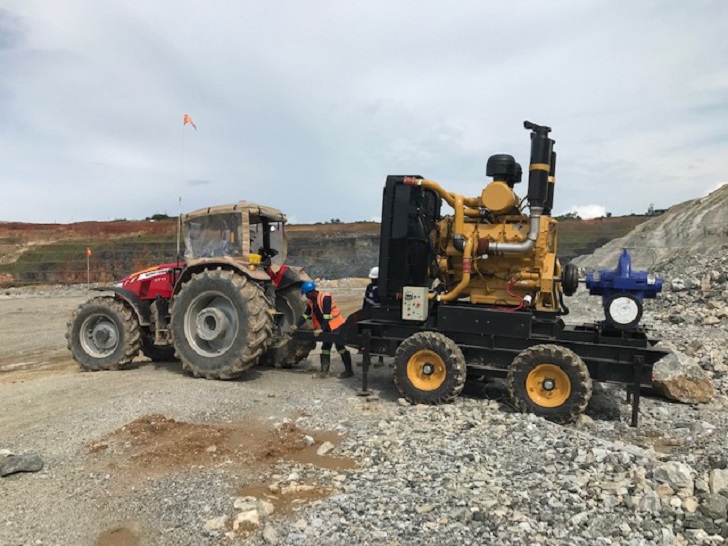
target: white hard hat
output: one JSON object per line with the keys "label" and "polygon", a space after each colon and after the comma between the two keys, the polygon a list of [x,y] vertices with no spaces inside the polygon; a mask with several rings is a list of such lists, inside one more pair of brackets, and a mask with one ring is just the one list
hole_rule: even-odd
{"label": "white hard hat", "polygon": [[373,267],[370,271],[368,277],[371,279],[378,279],[379,273],[379,268],[377,267]]}

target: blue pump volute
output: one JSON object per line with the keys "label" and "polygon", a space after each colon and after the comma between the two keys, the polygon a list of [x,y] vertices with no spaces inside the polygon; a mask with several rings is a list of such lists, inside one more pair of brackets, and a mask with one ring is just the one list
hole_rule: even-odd
{"label": "blue pump volute", "polygon": [[648,298],[655,298],[662,288],[662,279],[646,271],[631,271],[631,258],[627,249],[623,249],[618,261],[617,269],[613,270],[602,269],[596,272],[589,272],[586,276],[586,286],[591,295],[601,295],[607,323],[612,327],[622,330],[638,328],[643,310],[643,299]]}

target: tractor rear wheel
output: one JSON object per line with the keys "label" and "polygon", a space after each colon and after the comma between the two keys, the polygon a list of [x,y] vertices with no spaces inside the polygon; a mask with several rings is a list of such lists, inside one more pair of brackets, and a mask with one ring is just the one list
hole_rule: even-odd
{"label": "tractor rear wheel", "polygon": [[295,285],[276,292],[276,311],[282,314],[279,326],[279,336],[273,343],[266,354],[265,359],[268,364],[283,368],[291,368],[307,357],[316,346],[316,342],[300,340],[290,334],[290,329],[304,313],[307,306],[300,294],[300,287]]}
{"label": "tractor rear wheel", "polygon": [[117,370],[130,364],[139,351],[141,342],[141,336],[138,318],[129,306],[111,296],[100,296],[85,302],[76,309],[67,325],[66,339],[73,358],[86,371]]}
{"label": "tractor rear wheel", "polygon": [[184,369],[196,376],[211,379],[232,379],[256,365],[271,341],[272,321],[268,302],[260,285],[241,274],[219,268],[194,274],[183,286],[172,302],[171,317],[171,330],[177,355],[182,362]]}
{"label": "tractor rear wheel", "polygon": [[442,334],[434,332],[418,332],[403,341],[396,351],[394,358],[394,381],[400,392],[407,401],[414,404],[438,404],[452,402],[460,393],[464,387],[466,376],[466,363],[462,352],[455,342]]}
{"label": "tractor rear wheel", "polygon": [[519,353],[510,366],[508,374],[508,389],[513,402],[520,411],[532,413],[557,423],[566,423],[574,421],[586,408],[592,393],[592,384],[587,367],[581,358],[569,349],[556,345],[544,344],[530,347]]}

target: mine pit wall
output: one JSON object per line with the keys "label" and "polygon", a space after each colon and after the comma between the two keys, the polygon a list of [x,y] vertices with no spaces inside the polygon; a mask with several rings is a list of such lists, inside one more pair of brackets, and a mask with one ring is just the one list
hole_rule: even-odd
{"label": "mine pit wall", "polygon": [[[174,262],[176,258],[176,222],[167,222],[119,222],[61,225],[10,224],[0,222],[0,287],[27,284],[80,283],[87,281],[86,246],[94,250],[89,262],[91,283],[109,283],[153,264]],[[371,267],[378,265],[380,224],[371,222],[346,223],[285,226],[288,239],[288,265],[303,266],[312,278],[331,279],[366,277]],[[605,241],[623,236],[639,223],[644,222],[645,217],[623,217],[581,221],[566,221],[559,224],[559,257],[564,264],[575,256],[591,253]]]}
{"label": "mine pit wall", "polygon": [[379,233],[343,232],[333,232],[325,233],[288,231],[288,255],[287,264],[295,266],[302,266],[312,278],[335,279],[354,277],[366,277],[371,268],[378,265],[379,255]]}

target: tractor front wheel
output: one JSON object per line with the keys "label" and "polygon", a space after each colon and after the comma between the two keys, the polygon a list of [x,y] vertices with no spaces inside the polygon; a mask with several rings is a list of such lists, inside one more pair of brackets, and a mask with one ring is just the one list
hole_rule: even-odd
{"label": "tractor front wheel", "polygon": [[556,345],[544,344],[530,347],[521,352],[513,361],[508,372],[508,389],[513,402],[521,412],[535,414],[557,423],[573,422],[586,408],[592,393],[592,384],[587,367],[581,358],[569,349]]}
{"label": "tractor front wheel", "polygon": [[241,274],[219,268],[194,274],[174,298],[171,311],[171,329],[175,348],[184,368],[195,376],[211,379],[233,379],[257,364],[271,342],[272,320],[269,304],[260,285]]}
{"label": "tractor front wheel", "polygon": [[85,302],[76,309],[67,325],[66,339],[73,358],[86,371],[117,370],[130,364],[139,351],[141,342],[140,328],[138,318],[129,306],[111,296],[100,296]]}
{"label": "tractor front wheel", "polygon": [[455,342],[442,334],[434,332],[418,332],[403,341],[396,351],[394,358],[394,381],[400,392],[407,401],[414,404],[438,404],[452,402],[460,393],[464,387],[466,376],[466,363],[462,352]]}

